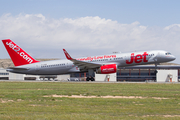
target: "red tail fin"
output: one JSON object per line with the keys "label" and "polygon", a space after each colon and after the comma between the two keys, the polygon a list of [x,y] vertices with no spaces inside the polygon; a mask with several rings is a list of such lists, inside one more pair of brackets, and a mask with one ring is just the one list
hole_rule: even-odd
{"label": "red tail fin", "polygon": [[72,58],[71,57],[65,49],[63,49],[65,55],[68,60],[72,60]]}
{"label": "red tail fin", "polygon": [[12,41],[9,39],[5,39],[7,40],[2,40],[2,41],[8,52],[15,66],[18,66],[28,64],[39,62],[40,61],[37,61],[28,54],[22,49]]}

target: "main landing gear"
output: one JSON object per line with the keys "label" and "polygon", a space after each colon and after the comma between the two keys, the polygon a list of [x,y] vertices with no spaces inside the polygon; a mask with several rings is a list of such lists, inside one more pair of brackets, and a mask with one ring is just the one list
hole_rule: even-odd
{"label": "main landing gear", "polygon": [[92,69],[88,69],[88,73],[89,75],[86,79],[86,81],[95,81],[94,76],[93,78],[94,74],[94,70]]}
{"label": "main landing gear", "polygon": [[90,76],[86,78],[86,81],[95,81],[95,79],[91,76]]}

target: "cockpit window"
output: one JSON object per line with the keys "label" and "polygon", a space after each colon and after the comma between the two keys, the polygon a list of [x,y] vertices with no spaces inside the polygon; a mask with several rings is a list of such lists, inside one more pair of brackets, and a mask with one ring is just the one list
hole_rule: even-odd
{"label": "cockpit window", "polygon": [[166,55],[170,55],[172,54],[168,52],[166,53],[164,54]]}

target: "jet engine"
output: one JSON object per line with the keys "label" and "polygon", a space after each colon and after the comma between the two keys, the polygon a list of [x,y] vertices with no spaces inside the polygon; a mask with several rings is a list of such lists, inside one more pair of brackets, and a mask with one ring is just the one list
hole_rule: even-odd
{"label": "jet engine", "polygon": [[117,65],[115,64],[107,64],[109,65],[104,65],[102,66],[98,69],[96,71],[97,74],[106,74],[115,73],[117,70]]}

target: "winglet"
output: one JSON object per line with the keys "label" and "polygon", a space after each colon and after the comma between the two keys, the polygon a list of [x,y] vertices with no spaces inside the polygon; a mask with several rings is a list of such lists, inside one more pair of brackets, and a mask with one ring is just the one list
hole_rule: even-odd
{"label": "winglet", "polygon": [[65,55],[68,60],[72,60],[72,58],[71,57],[65,49],[63,49]]}

